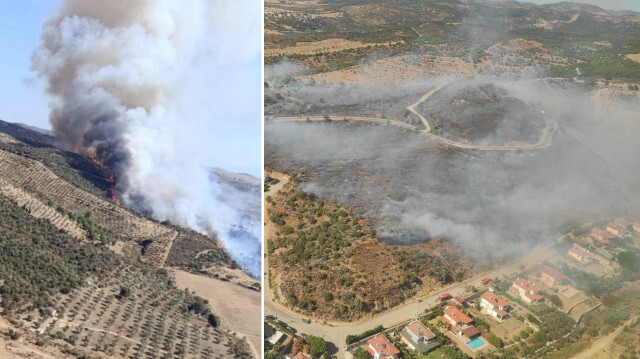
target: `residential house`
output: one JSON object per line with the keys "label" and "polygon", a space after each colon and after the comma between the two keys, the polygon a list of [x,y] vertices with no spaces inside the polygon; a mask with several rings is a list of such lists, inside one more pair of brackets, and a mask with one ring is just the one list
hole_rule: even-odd
{"label": "residential house", "polygon": [[288,355],[284,356],[288,359],[309,359],[313,358],[311,356],[300,351],[295,354],[295,355],[291,357]]}
{"label": "residential house", "polygon": [[449,306],[450,305],[457,306],[459,305],[463,307],[463,308],[467,306],[466,302],[463,297],[458,296],[454,296],[453,298],[448,301]]}
{"label": "residential house", "polygon": [[572,259],[578,263],[578,264],[585,265],[591,263],[593,260],[593,254],[578,246],[574,246],[568,250],[568,257]]}
{"label": "residential house", "polygon": [[612,234],[599,228],[593,228],[591,232],[591,238],[602,244],[606,245],[609,244],[611,239],[615,238],[616,237]]}
{"label": "residential house", "polygon": [[488,313],[501,321],[509,317],[508,311],[510,310],[509,303],[503,299],[493,293],[489,292],[482,295],[480,303],[480,306],[487,309]]}
{"label": "residential house", "polygon": [[408,347],[423,354],[433,350],[441,345],[436,340],[436,335],[419,321],[416,320],[406,325],[400,333],[401,339]]}
{"label": "residential house", "polygon": [[558,285],[567,283],[570,279],[562,273],[551,267],[547,266],[542,271],[540,280],[546,285],[552,287]]}
{"label": "residential house", "polygon": [[400,352],[387,337],[383,334],[378,334],[372,338],[367,341],[368,345],[366,348],[373,357],[373,359],[388,358],[398,358],[400,353]]}
{"label": "residential house", "polygon": [[510,289],[511,292],[519,296],[522,300],[528,304],[532,304],[543,300],[543,297],[539,293],[539,288],[534,285],[534,283],[530,281],[523,278],[519,278],[514,281],[512,286]]}
{"label": "residential house", "polygon": [[271,335],[268,339],[268,342],[272,345],[274,345],[283,341],[287,338],[286,334],[280,331],[277,331]]}
{"label": "residential house", "polygon": [[468,340],[478,336],[480,334],[478,330],[473,326],[473,320],[468,316],[455,307],[448,306],[444,311],[444,314],[441,318],[442,321],[450,325],[450,330],[455,334]]}
{"label": "residential house", "polygon": [[610,233],[616,236],[620,236],[624,235],[628,233],[628,230],[624,227],[617,223],[613,222],[606,226],[605,230]]}

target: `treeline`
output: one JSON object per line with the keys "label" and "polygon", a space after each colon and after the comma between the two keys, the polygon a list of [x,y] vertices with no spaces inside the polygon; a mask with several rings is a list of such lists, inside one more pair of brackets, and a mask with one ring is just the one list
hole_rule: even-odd
{"label": "treeline", "polygon": [[111,185],[106,179],[108,175],[105,170],[91,162],[89,158],[75,153],[65,151],[34,142],[28,145],[17,143],[0,142],[0,149],[22,156],[28,159],[35,160],[43,164],[59,177],[64,180],[83,190],[93,194],[101,198],[110,198],[111,194]]}
{"label": "treeline", "polygon": [[355,335],[347,335],[345,340],[347,344],[352,344],[358,341],[378,333],[382,332],[384,329],[382,325],[378,325],[378,326],[374,328]]}
{"label": "treeline", "polygon": [[116,235],[112,231],[97,224],[91,219],[91,212],[87,212],[83,215],[76,215],[60,206],[57,206],[55,210],[62,214],[67,216],[71,219],[77,222],[87,233],[88,239],[94,241],[98,241],[104,245],[114,244],[116,239]]}

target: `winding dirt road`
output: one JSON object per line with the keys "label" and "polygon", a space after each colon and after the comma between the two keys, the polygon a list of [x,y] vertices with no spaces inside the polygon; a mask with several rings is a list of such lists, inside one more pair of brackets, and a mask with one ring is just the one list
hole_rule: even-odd
{"label": "winding dirt road", "polygon": [[[342,116],[342,118],[329,116],[332,121],[355,121],[393,125],[399,127],[411,130],[421,135],[443,144],[458,148],[485,151],[506,151],[529,150],[536,150],[551,147],[553,135],[558,128],[557,123],[550,119],[545,119],[546,126],[542,131],[539,140],[534,144],[518,144],[498,146],[477,145],[455,141],[433,134],[428,120],[414,109],[421,103],[427,100],[434,94],[447,85],[447,81],[439,85],[435,88],[427,93],[414,104],[407,107],[407,110],[419,116],[426,129],[422,130],[414,126],[404,122],[392,119],[383,119],[367,117],[346,117]],[[269,121],[278,122],[306,122],[310,121],[319,122],[326,121],[324,116],[314,115],[316,116],[296,117],[277,117],[269,119]]]}
{"label": "winding dirt road", "polygon": [[427,93],[423,96],[414,104],[407,107],[407,111],[408,110],[418,116],[421,120],[425,127],[425,132],[431,132],[431,128],[428,120],[415,110],[415,106],[416,107],[430,98],[434,94],[440,90],[449,83],[447,82],[443,82],[435,88]]}

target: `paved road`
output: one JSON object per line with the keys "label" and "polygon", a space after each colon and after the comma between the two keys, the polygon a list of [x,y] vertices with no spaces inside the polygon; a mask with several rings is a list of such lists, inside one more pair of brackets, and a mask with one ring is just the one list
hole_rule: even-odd
{"label": "paved road", "polygon": [[477,276],[460,283],[447,287],[423,297],[415,299],[405,304],[392,309],[373,317],[350,323],[331,323],[323,324],[314,320],[308,325],[301,320],[308,317],[299,315],[285,308],[274,300],[267,278],[265,277],[264,291],[265,305],[264,312],[275,316],[300,332],[322,337],[336,346],[331,352],[340,358],[346,358],[345,345],[345,337],[349,334],[358,334],[382,324],[386,328],[395,326],[409,319],[416,317],[432,306],[436,304],[438,295],[445,292],[455,295],[463,294],[467,285],[479,286],[479,280],[487,276],[494,278],[511,275],[519,271],[519,266],[523,264],[528,267],[536,265],[549,255],[552,246],[552,242],[546,242],[528,253],[525,258],[519,259],[503,267]]}

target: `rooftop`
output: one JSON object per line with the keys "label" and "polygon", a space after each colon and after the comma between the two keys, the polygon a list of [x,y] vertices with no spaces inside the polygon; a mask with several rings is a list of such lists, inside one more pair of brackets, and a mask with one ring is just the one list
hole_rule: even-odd
{"label": "rooftop", "polygon": [[572,252],[580,256],[587,258],[592,258],[593,256],[593,254],[587,251],[580,247],[576,246],[575,246],[569,249],[570,254]]}
{"label": "rooftop", "polygon": [[462,333],[465,337],[470,338],[471,338],[480,334],[480,332],[473,326],[470,327],[463,330],[462,329]]}
{"label": "rooftop", "polygon": [[429,329],[425,326],[419,321],[414,321],[405,327],[406,330],[411,332],[418,337],[424,337],[428,339],[436,337],[435,336],[435,334]]}
{"label": "rooftop", "polygon": [[384,334],[379,334],[372,338],[367,341],[370,347],[372,347],[377,353],[382,354],[388,356],[393,356],[399,354],[400,352],[389,340]]}
{"label": "rooftop", "polygon": [[489,292],[482,295],[483,300],[484,299],[495,307],[495,306],[502,307],[506,307],[510,304],[509,303],[496,295],[493,293]]}
{"label": "rooftop", "polygon": [[568,278],[567,276],[562,273],[551,267],[548,266],[543,269],[542,273],[546,274],[552,277],[553,278],[561,280],[567,280]]}
{"label": "rooftop", "polygon": [[441,345],[437,341],[433,341],[429,343],[424,342],[420,342],[416,343],[406,331],[401,331],[400,334],[403,338],[413,345],[413,346],[418,352],[423,353],[430,351],[440,346]]}
{"label": "rooftop", "polygon": [[444,311],[445,316],[447,316],[452,319],[457,323],[461,322],[465,324],[469,324],[473,322],[473,319],[472,319],[468,316],[455,307],[447,307]]}
{"label": "rooftop", "polygon": [[515,285],[525,290],[526,291],[536,292],[539,290],[534,284],[534,283],[528,280],[519,277],[512,283]]}

